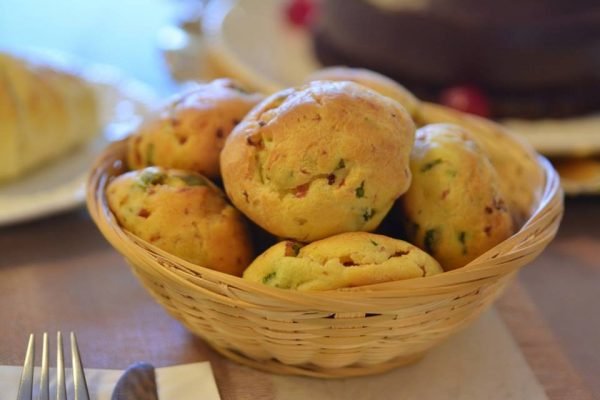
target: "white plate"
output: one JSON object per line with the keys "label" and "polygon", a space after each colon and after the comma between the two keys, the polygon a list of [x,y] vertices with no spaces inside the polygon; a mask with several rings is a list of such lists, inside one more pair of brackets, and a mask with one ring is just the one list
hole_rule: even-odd
{"label": "white plate", "polygon": [[84,187],[87,173],[95,157],[109,142],[124,137],[140,120],[155,100],[155,95],[149,88],[138,82],[125,77],[112,67],[87,64],[68,56],[48,51],[35,50],[24,53],[43,57],[50,62],[62,65],[71,65],[76,63],[85,78],[91,82],[98,94],[100,101],[100,113],[103,129],[101,133],[92,141],[75,149],[70,153],[12,181],[0,184],[0,226],[22,222],[64,211],[81,205],[85,199]]}
{"label": "white plate", "polygon": [[[211,57],[222,70],[262,90],[269,92],[300,84],[308,74],[321,67],[312,50],[312,42],[308,31],[291,27],[284,19],[282,8],[285,0],[223,0],[211,2],[207,8],[202,22],[207,48]],[[585,117],[557,120],[528,121],[524,120],[507,120],[503,122],[515,132],[524,136],[540,153],[551,156],[583,156],[600,152],[600,114]]]}

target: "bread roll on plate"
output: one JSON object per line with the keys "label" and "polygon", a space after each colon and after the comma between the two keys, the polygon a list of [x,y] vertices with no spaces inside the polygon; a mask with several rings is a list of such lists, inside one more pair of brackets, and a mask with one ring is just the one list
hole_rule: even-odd
{"label": "bread roll on plate", "polygon": [[34,59],[21,59],[0,51],[0,181],[14,178],[52,159],[56,158],[93,137],[99,130],[98,105],[94,90],[84,79],[73,72],[58,68]]}

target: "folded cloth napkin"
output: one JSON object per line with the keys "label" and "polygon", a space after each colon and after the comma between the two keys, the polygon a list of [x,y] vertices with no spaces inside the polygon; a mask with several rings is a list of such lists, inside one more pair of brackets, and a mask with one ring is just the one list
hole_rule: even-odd
{"label": "folded cloth napkin", "polygon": [[[159,398],[164,399],[193,400],[201,399],[206,400],[220,400],[219,394],[209,362],[200,362],[191,364],[179,365],[170,367],[156,368],[156,375]],[[110,400],[113,389],[123,371],[115,370],[86,369],[86,377],[91,398],[95,400]],[[0,392],[3,398],[9,399],[16,398],[22,366],[0,366]],[[71,372],[66,371],[67,385],[72,385]],[[51,395],[53,392],[54,374],[51,370]],[[39,373],[39,369],[35,372]]]}

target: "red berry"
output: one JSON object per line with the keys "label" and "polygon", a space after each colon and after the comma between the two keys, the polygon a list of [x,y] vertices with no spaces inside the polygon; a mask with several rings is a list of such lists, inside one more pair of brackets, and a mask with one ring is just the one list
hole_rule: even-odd
{"label": "red berry", "polygon": [[286,7],[286,15],[289,22],[296,26],[301,27],[305,27],[310,25],[313,19],[315,11],[315,6],[312,0],[291,0]]}
{"label": "red berry", "polygon": [[450,87],[442,91],[440,95],[440,103],[449,107],[465,112],[485,117],[490,117],[490,105],[486,95],[482,90],[475,86],[471,85],[462,85]]}

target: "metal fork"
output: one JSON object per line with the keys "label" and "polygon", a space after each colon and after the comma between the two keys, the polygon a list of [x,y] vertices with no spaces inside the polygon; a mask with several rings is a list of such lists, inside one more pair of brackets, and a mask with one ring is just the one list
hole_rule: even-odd
{"label": "metal fork", "polygon": [[[34,368],[35,338],[34,334],[30,334],[22,373],[18,391],[17,400],[33,400],[33,378]],[[75,334],[71,331],[70,336],[73,379],[75,395],[75,400],[89,400],[89,394]],[[61,332],[57,332],[57,341],[56,400],[67,400],[65,378],[62,337]],[[49,400],[48,357],[48,335],[44,332],[42,344],[42,356],[39,391],[39,400]]]}

